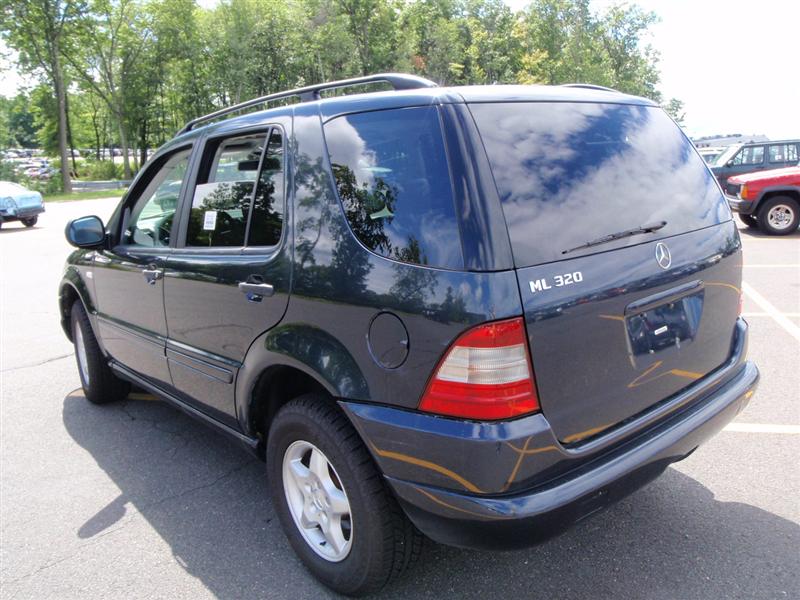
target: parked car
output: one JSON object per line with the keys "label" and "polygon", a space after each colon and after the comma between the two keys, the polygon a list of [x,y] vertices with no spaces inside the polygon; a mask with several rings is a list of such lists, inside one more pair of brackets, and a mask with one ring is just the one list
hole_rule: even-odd
{"label": "parked car", "polygon": [[[313,86],[259,98],[192,121],[145,165],[107,224],[92,215],[69,223],[66,238],[78,249],[71,254],[59,291],[62,327],[75,346],[78,370],[87,401],[101,404],[125,397],[132,383],[172,403],[264,457],[273,507],[294,550],[316,578],[340,593],[361,594],[378,589],[418,558],[423,534],[443,544],[494,549],[525,546],[547,539],[647,483],[724,427],[746,405],[758,381],[757,367],[746,359],[747,323],[740,318],[742,245],[729,208],[711,173],[675,123],[652,101],[586,86],[487,86],[444,88],[414,76],[389,74]],[[319,98],[321,91],[387,81],[396,91]],[[294,95],[300,102],[218,121],[238,111]],[[162,200],[178,181],[181,189],[175,204]]]}
{"label": "parked car", "polygon": [[29,190],[17,183],[6,181],[0,181],[0,228],[6,222],[20,220],[26,228],[32,227],[37,223],[39,214],[45,211],[43,199],[39,192]]}
{"label": "parked car", "polygon": [[727,191],[731,208],[738,213],[741,221],[750,227],[757,227],[766,233],[772,235],[787,235],[797,230],[800,220],[800,164],[792,167],[764,171],[730,178],[727,183]]}
{"label": "parked car", "polygon": [[763,170],[794,166],[800,159],[800,140],[783,140],[763,143],[753,143],[732,145],[717,158],[711,169],[723,189],[726,190],[726,183],[729,177]]}
{"label": "parked car", "polygon": [[705,147],[703,148],[698,148],[698,152],[703,159],[709,164],[714,164],[717,158],[725,151],[726,147]]}

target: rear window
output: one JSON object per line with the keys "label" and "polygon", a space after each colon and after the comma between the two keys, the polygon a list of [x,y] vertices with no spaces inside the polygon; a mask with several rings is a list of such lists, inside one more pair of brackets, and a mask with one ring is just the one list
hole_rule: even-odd
{"label": "rear window", "polygon": [[403,262],[457,269],[463,267],[459,230],[455,214],[449,170],[438,113],[436,107],[415,107],[354,114],[336,118],[325,124],[325,136],[339,196],[349,223],[354,233],[364,245],[377,254]]}
{"label": "rear window", "polygon": [[730,219],[730,213],[724,198],[704,162],[671,119],[660,108],[631,105],[586,103],[541,103],[474,104],[470,106],[484,142],[500,196],[509,231],[516,267],[529,266],[566,258],[563,252],[605,235],[665,220],[668,225],[654,233],[640,235],[570,253],[568,257],[607,250],[625,245],[645,242],[710,226]]}

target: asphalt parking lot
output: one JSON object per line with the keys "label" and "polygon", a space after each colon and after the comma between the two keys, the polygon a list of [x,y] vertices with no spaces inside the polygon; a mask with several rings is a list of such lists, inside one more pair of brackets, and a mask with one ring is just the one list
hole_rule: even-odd
{"label": "asphalt parking lot", "polygon": [[[99,408],[83,399],[72,350],[59,326],[55,290],[69,249],[62,235],[67,220],[85,214],[110,215],[116,200],[49,204],[34,230],[7,223],[0,231],[0,564],[1,598],[332,598],[305,572],[284,538],[267,495],[263,464],[170,406],[146,396],[134,396],[122,403]],[[386,598],[621,598],[674,599],[800,598],[800,236],[800,231],[784,238],[770,238],[743,228],[745,315],[751,325],[750,355],[762,371],[761,386],[749,405],[727,429],[645,489],[543,546],[509,553],[474,552],[428,544],[420,564],[380,596]]]}

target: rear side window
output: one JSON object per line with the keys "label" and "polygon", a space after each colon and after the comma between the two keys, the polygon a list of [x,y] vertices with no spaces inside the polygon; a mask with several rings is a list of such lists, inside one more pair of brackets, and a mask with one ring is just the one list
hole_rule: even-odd
{"label": "rear side window", "polygon": [[769,146],[769,162],[774,163],[783,163],[785,162],[794,163],[798,162],[797,144],[792,143],[790,144],[777,144]]}
{"label": "rear side window", "polygon": [[339,195],[348,221],[354,233],[362,243],[377,254],[404,262],[448,268],[463,268],[459,230],[455,214],[449,169],[441,129],[438,111],[435,107],[416,107],[354,114],[335,118],[325,125],[326,142]]}
{"label": "rear side window", "polygon": [[509,231],[516,266],[523,267],[614,248],[614,244],[591,247],[564,255],[564,251],[575,248],[601,236],[665,220],[667,225],[655,233],[619,241],[617,245],[634,244],[679,234],[729,220],[730,212],[718,187],[703,161],[679,129],[660,108],[617,104],[540,102],[532,103],[474,104],[470,106],[484,142],[500,196]]}

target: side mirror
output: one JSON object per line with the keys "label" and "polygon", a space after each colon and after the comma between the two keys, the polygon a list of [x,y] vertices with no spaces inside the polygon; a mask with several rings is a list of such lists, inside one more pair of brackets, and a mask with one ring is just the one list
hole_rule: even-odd
{"label": "side mirror", "polygon": [[725,167],[729,168],[733,166],[733,160],[728,160],[730,161],[726,162]]}
{"label": "side mirror", "polygon": [[67,240],[70,244],[79,248],[95,248],[101,246],[104,242],[106,237],[104,224],[100,218],[96,216],[86,216],[70,221],[66,227],[65,234]]}

